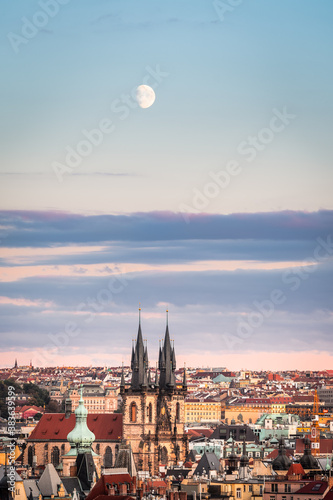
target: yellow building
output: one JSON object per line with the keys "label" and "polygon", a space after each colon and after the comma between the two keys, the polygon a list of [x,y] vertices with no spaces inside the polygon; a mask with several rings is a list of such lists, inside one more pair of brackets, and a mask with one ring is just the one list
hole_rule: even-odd
{"label": "yellow building", "polygon": [[23,482],[23,479],[17,474],[16,473],[15,486],[15,494],[13,495],[15,499],[16,500],[27,500],[27,496],[25,490]]}
{"label": "yellow building", "polygon": [[11,444],[11,440],[8,440],[8,444],[6,437],[0,444],[0,465],[5,465],[5,460],[7,464],[7,465],[16,460],[20,456],[21,452],[18,446],[16,445],[12,447],[7,449],[7,453],[4,448],[7,447]]}
{"label": "yellow building", "polygon": [[213,420],[217,421],[221,420],[221,404],[219,401],[209,400],[210,399],[203,400],[196,398],[189,398],[185,400],[185,424],[187,424],[195,422],[199,422],[207,420]]}
{"label": "yellow building", "polygon": [[271,404],[246,405],[236,405],[226,406],[225,411],[225,419],[228,419],[229,424],[233,418],[235,421],[239,420],[241,414],[241,421],[245,423],[256,422],[258,418],[264,414],[268,413],[272,413],[271,408]]}
{"label": "yellow building", "polygon": [[286,404],[278,404],[272,403],[271,406],[271,413],[277,413],[281,414],[282,413],[286,413]]}
{"label": "yellow building", "polygon": [[212,493],[217,493],[220,497],[225,498],[229,500],[262,500],[263,496],[264,488],[263,483],[257,482],[252,482],[250,483],[246,480],[242,480],[238,479],[234,481],[226,481],[222,483],[217,481],[211,481],[208,491]]}
{"label": "yellow building", "polygon": [[228,500],[263,500],[263,492],[264,488],[263,483],[254,481],[249,482],[246,480],[241,480],[237,479],[230,481],[220,481],[212,479],[209,483],[205,481],[196,481],[193,479],[185,479],[181,485],[181,490],[191,494],[196,493],[196,496],[201,498],[216,497]]}
{"label": "yellow building", "polygon": [[[91,384],[91,385],[83,385],[83,396],[84,404],[87,409],[89,413],[113,413],[117,410],[118,406],[118,399],[117,388],[113,387],[107,387],[105,388]],[[80,397],[80,393],[78,389],[72,389],[69,396],[72,402],[72,412],[78,407]]]}

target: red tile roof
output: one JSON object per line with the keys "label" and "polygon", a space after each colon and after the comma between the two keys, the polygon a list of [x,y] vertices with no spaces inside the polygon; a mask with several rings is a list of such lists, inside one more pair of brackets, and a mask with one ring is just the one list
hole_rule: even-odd
{"label": "red tile roof", "polygon": [[[331,454],[333,450],[333,439],[327,438],[321,438],[320,441],[320,453],[327,454]],[[296,453],[303,453],[305,448],[304,441],[303,439],[296,439]],[[310,435],[306,436],[310,438]]]}
{"label": "red tile roof", "polygon": [[324,499],[325,497],[325,500],[333,500],[333,489],[332,489],[325,495]]}
{"label": "red tile roof", "polygon": [[159,480],[148,480],[147,482],[148,488],[157,488],[162,487],[167,488],[167,485],[165,481]]}
{"label": "red tile roof", "polygon": [[[92,500],[108,495],[108,484],[112,485],[114,483],[118,484],[123,483],[128,483],[134,486],[134,481],[128,473],[120,473],[122,474],[102,475],[95,485],[89,493],[85,500]],[[124,496],[117,496],[117,498],[124,498]],[[116,496],[113,497],[116,498]]]}
{"label": "red tile roof", "polygon": [[[279,450],[277,449],[275,449],[266,456],[265,459],[270,459],[274,460],[278,455],[279,454]],[[292,450],[286,449],[286,454],[288,457],[292,457],[294,453],[294,451]]]}
{"label": "red tile roof", "polygon": [[[30,435],[27,441],[45,441],[49,440],[60,441],[66,441],[68,433],[75,427],[75,415],[71,414],[67,420],[64,413],[51,413],[49,414],[44,414]],[[89,429],[96,435],[96,441],[113,441],[121,439],[122,435],[122,414],[93,414],[88,414],[87,422]]]}
{"label": "red tile roof", "polygon": [[212,434],[215,431],[212,429],[195,429],[189,428],[188,431],[188,435],[191,437],[205,437],[209,438]]}
{"label": "red tile roof", "polygon": [[329,487],[328,482],[326,481],[312,481],[301,488],[294,493],[296,494],[300,494],[323,495],[325,492]]}
{"label": "red tile roof", "polygon": [[301,464],[299,463],[292,463],[287,473],[287,476],[297,475],[301,475],[301,476],[305,475],[305,472]]}

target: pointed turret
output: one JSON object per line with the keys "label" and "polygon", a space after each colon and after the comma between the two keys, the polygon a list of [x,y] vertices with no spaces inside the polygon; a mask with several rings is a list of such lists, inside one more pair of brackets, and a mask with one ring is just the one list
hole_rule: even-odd
{"label": "pointed turret", "polygon": [[159,383],[158,370],[158,363],[156,363],[155,379],[155,385],[157,388]]}
{"label": "pointed turret", "polygon": [[124,370],[124,366],[122,363],[122,371],[121,375],[120,390],[123,391],[124,391],[125,387],[125,383]]}
{"label": "pointed turret", "polygon": [[146,388],[148,385],[147,375],[148,363],[148,358],[147,345],[145,348],[143,340],[141,326],[141,308],[139,308],[139,323],[137,339],[135,345],[134,349],[132,352],[132,371],[131,390],[141,390],[141,388]]}
{"label": "pointed turret", "polygon": [[184,392],[185,391],[187,391],[187,381],[186,368],[184,364],[183,380],[182,384]]}
{"label": "pointed turret", "polygon": [[167,390],[173,390],[175,386],[175,376],[174,374],[176,363],[174,348],[171,347],[171,343],[170,338],[168,324],[168,311],[166,311],[167,315],[166,320],[166,329],[164,341],[162,349],[160,349],[159,361],[160,379],[159,385],[160,389]]}
{"label": "pointed turret", "polygon": [[134,360],[135,356],[134,347],[134,339],[132,342],[132,348],[131,363],[131,370],[135,369],[134,368]]}

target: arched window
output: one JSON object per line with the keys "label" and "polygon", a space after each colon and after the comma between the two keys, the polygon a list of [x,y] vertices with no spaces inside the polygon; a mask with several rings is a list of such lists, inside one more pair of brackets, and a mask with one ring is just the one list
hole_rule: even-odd
{"label": "arched window", "polygon": [[165,446],[161,449],[161,464],[163,465],[167,465],[168,463],[168,452]]}
{"label": "arched window", "polygon": [[176,404],[176,421],[179,422],[180,418],[180,404],[178,401]]}
{"label": "arched window", "polygon": [[96,444],[96,454],[98,454],[99,456],[100,452],[100,444]]}
{"label": "arched window", "polygon": [[44,463],[45,465],[48,464],[48,444],[45,444],[44,447]]}
{"label": "arched window", "polygon": [[132,422],[136,422],[137,418],[137,407],[135,402],[132,402],[130,406],[130,421]]}
{"label": "arched window", "polygon": [[113,457],[112,450],[108,445],[105,450],[104,457],[104,467],[109,468],[111,468],[113,465]]}
{"label": "arched window", "polygon": [[152,403],[149,403],[147,410],[147,414],[149,423],[152,423]]}
{"label": "arched window", "polygon": [[116,444],[115,449],[115,459],[117,459],[118,454],[119,450],[119,446],[120,445]]}
{"label": "arched window", "polygon": [[34,448],[33,446],[29,446],[28,449],[28,464],[31,468],[33,464]]}
{"label": "arched window", "polygon": [[59,465],[60,461],[60,452],[58,447],[56,446],[54,446],[51,451],[51,463],[56,467]]}
{"label": "arched window", "polygon": [[61,447],[61,455],[62,457],[65,453],[65,444],[62,444]]}

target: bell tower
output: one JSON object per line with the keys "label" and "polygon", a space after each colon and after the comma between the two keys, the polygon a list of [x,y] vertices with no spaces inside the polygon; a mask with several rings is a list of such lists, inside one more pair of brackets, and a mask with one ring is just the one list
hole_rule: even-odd
{"label": "bell tower", "polygon": [[141,326],[141,309],[139,309],[139,327],[136,341],[132,348],[131,365],[132,377],[130,386],[126,388],[123,375],[122,377],[120,391],[123,401],[123,430],[124,438],[131,444],[134,457],[138,470],[145,470],[152,474],[157,474],[161,465],[175,465],[180,461],[184,461],[187,453],[187,437],[184,433],[185,416],[184,403],[187,387],[185,369],[182,383],[176,384],[175,372],[176,368],[176,360],[174,346],[170,340],[167,311],[166,329],[163,343],[159,349],[158,363],[159,375],[157,369],[154,382],[149,371],[147,346],[143,340]]}

